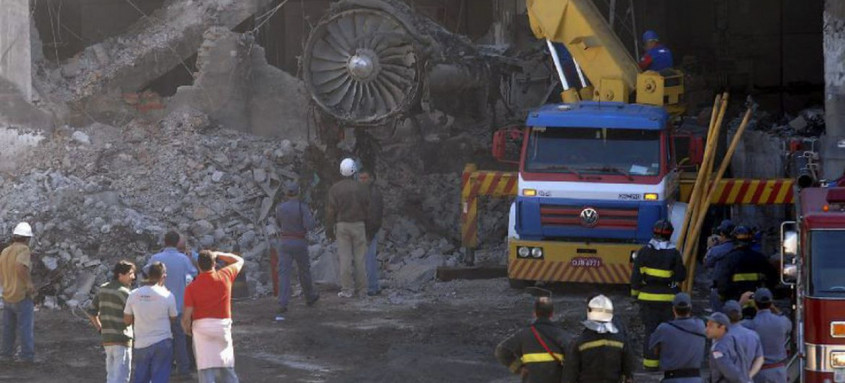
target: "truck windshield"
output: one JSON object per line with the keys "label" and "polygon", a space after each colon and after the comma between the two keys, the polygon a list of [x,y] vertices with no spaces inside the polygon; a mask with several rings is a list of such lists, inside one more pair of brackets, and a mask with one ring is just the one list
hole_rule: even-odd
{"label": "truck windshield", "polygon": [[658,175],[660,171],[660,131],[652,130],[592,128],[552,128],[534,127],[531,132],[525,156],[525,172],[573,173],[577,175],[589,174],[642,175],[649,176]]}
{"label": "truck windshield", "polygon": [[810,239],[811,269],[809,285],[809,295],[817,297],[834,297],[841,298],[845,297],[845,259],[842,255],[842,249],[845,249],[845,230],[819,230],[810,232]]}

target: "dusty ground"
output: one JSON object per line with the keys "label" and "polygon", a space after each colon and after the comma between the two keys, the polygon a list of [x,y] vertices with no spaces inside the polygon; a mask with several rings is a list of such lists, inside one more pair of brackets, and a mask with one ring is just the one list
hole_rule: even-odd
{"label": "dusty ground", "polygon": [[[275,301],[270,297],[234,302],[234,333],[238,374],[242,382],[256,383],[270,382],[519,382],[493,358],[493,349],[502,338],[528,323],[532,299],[526,293],[510,289],[504,279],[479,281],[458,281],[435,284],[422,293],[414,294],[387,291],[382,296],[355,300],[340,300],[332,291],[324,291],[318,304],[311,308],[305,307],[301,299],[295,300],[283,321],[275,321]],[[47,362],[31,367],[16,364],[0,367],[0,381],[33,382],[96,382],[104,379],[104,359],[97,335],[86,321],[69,311],[40,310],[36,314],[36,353]],[[637,333],[636,309],[623,298],[624,289],[562,286],[554,288],[558,319],[575,333],[582,329],[578,323],[584,316],[584,302],[590,294],[600,290],[615,297],[618,312],[633,333]],[[637,377],[637,382],[658,381],[655,377],[642,375]]]}

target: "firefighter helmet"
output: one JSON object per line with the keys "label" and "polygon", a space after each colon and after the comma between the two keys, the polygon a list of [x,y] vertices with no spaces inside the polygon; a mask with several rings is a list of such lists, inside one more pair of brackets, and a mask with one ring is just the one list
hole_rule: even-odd
{"label": "firefighter helmet", "polygon": [[737,225],[734,229],[732,233],[733,238],[738,241],[743,242],[751,242],[753,238],[753,234],[750,228],[746,226],[742,225]]}
{"label": "firefighter helmet", "polygon": [[588,307],[587,318],[590,320],[600,322],[610,322],[613,317],[613,305],[611,300],[607,297],[603,295],[598,295],[589,300]]}
{"label": "firefighter helmet", "polygon": [[670,238],[674,231],[673,225],[669,221],[664,219],[661,219],[654,223],[653,230],[653,234],[654,238],[666,240]]}

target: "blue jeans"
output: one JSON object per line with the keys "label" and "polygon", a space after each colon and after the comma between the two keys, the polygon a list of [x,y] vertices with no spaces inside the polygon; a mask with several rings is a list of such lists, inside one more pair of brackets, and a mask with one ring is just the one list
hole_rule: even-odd
{"label": "blue jeans", "polygon": [[368,287],[368,292],[373,293],[377,293],[379,290],[379,277],[378,272],[379,266],[377,258],[377,254],[378,236],[376,235],[371,242],[367,250],[365,258]]}
{"label": "blue jeans", "polygon": [[28,297],[16,303],[5,302],[5,307],[3,311],[3,320],[2,345],[0,348],[0,357],[10,359],[14,356],[16,335],[20,337],[21,347],[20,360],[30,361],[34,360],[34,305],[32,299]]}
{"label": "blue jeans", "polygon": [[131,347],[120,345],[111,345],[109,346],[104,346],[106,357],[106,361],[107,383],[128,383],[130,380],[130,376],[132,353]]}
{"label": "blue jeans", "polygon": [[180,313],[174,322],[171,322],[171,330],[173,337],[173,360],[175,360],[177,367],[177,371],[179,375],[187,375],[191,372],[189,356],[188,355],[188,349],[187,338],[181,326],[182,313]]}
{"label": "blue jeans", "polygon": [[134,383],[169,383],[173,354],[173,339],[166,339],[144,348],[138,348],[134,349],[135,370],[134,375]]}
{"label": "blue jeans", "polygon": [[198,375],[198,379],[199,383],[239,383],[239,380],[235,372],[234,367],[228,368],[211,368],[199,370]]}
{"label": "blue jeans", "polygon": [[286,308],[289,302],[291,295],[291,273],[294,262],[296,262],[298,271],[299,281],[305,297],[308,302],[313,301],[317,295],[314,291],[307,244],[303,241],[277,241],[276,246],[280,259],[278,272],[280,285],[279,288],[279,303],[282,308]]}

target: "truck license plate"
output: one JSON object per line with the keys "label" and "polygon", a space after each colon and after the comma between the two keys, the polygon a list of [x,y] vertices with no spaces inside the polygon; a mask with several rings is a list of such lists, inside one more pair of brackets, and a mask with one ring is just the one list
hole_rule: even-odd
{"label": "truck license plate", "polygon": [[570,267],[581,267],[594,268],[598,268],[603,266],[601,258],[597,257],[574,257],[570,262]]}
{"label": "truck license plate", "polygon": [[834,371],[834,382],[837,383],[841,383],[845,382],[845,368],[835,368]]}

